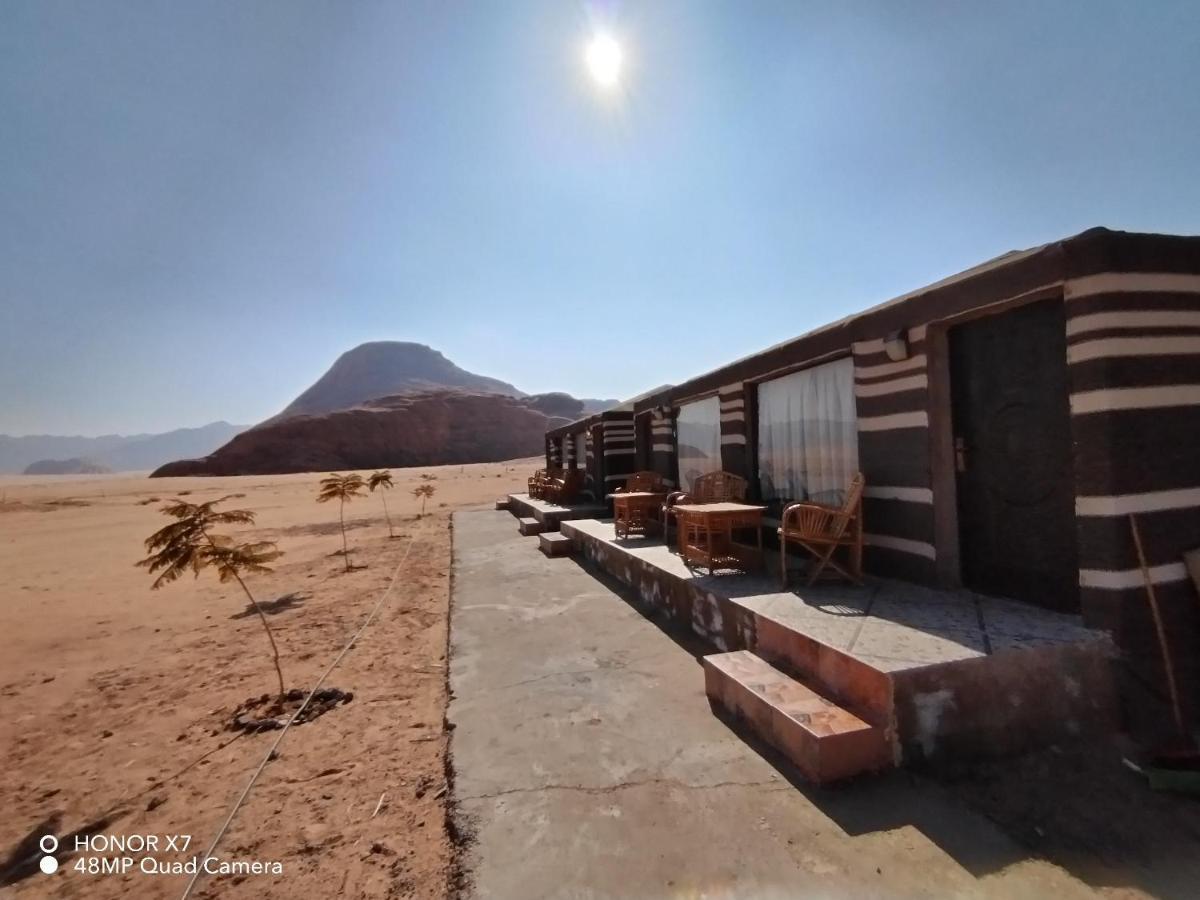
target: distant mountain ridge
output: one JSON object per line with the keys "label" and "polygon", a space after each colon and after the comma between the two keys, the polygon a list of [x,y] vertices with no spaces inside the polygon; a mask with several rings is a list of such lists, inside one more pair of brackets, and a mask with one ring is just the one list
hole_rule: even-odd
{"label": "distant mountain ridge", "polygon": [[526,395],[512,385],[497,379],[472,373],[460,368],[438,351],[419,343],[392,341],[378,341],[361,344],[340,355],[327,372],[276,416],[266,421],[274,422],[297,415],[317,415],[355,407],[377,398],[442,388],[455,388],[475,393],[498,394],[519,398]]}
{"label": "distant mountain ridge", "polygon": [[94,437],[46,435],[14,436],[0,435],[0,473],[20,473],[33,464],[61,464],[76,460],[83,460],[113,471],[132,471],[151,470],[173,459],[205,456],[249,427],[220,421],[196,428],[185,428],[159,434],[105,435]]}
{"label": "distant mountain ridge", "polygon": [[72,458],[64,460],[42,460],[32,463],[24,469],[23,474],[28,475],[96,474],[102,474],[111,473],[113,469],[85,458]]}
{"label": "distant mountain ridge", "polygon": [[538,456],[544,451],[544,431],[568,421],[543,410],[535,398],[519,398],[493,393],[472,393],[457,389],[442,389],[378,398],[353,407],[315,415],[298,415],[267,422],[243,433],[203,459],[180,459],[158,468],[151,477],[270,474],[488,462]]}
{"label": "distant mountain ridge", "polygon": [[[523,398],[529,395],[504,381],[464,370],[438,351],[420,343],[395,341],[376,341],[361,344],[341,354],[325,374],[303,392],[282,411],[261,424],[272,424],[297,415],[318,415],[359,406],[380,398],[446,389]],[[616,406],[620,401],[604,399],[576,399],[565,393],[534,395],[540,398],[566,398],[573,418]]]}

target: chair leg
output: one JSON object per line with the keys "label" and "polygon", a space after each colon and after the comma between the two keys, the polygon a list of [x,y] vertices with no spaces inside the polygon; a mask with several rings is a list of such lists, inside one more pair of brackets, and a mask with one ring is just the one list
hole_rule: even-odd
{"label": "chair leg", "polygon": [[[814,585],[821,572],[832,563],[832,555],[837,545],[832,543],[824,553],[818,555],[818,562],[809,576],[807,583],[810,586]],[[833,564],[834,568],[841,568]]]}

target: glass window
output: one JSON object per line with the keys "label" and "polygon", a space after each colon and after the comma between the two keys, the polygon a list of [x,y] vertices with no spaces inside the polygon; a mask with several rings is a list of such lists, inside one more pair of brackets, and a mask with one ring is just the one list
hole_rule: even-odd
{"label": "glass window", "polygon": [[721,470],[720,419],[719,398],[715,396],[680,406],[676,424],[678,468],[681,490],[690,490],[695,477],[708,473]]}
{"label": "glass window", "polygon": [[858,470],[857,428],[854,388],[853,359],[845,358],[763,383],[758,386],[758,450],[759,476],[763,499],[767,501],[790,501],[805,500],[833,506],[841,505],[849,481]]}

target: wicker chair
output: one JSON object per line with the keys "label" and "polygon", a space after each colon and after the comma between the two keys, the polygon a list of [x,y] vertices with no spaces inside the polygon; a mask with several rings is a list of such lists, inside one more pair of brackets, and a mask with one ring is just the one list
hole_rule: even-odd
{"label": "wicker chair", "polygon": [[547,469],[537,469],[527,482],[528,487],[527,489],[528,495],[533,499],[542,499],[542,493],[551,476],[555,470]]}
{"label": "wicker chair", "polygon": [[541,491],[541,500],[559,505],[565,505],[573,501],[582,489],[584,480],[583,471],[576,469],[568,469],[553,473],[547,480]]}
{"label": "wicker chair", "polygon": [[663,491],[664,485],[662,476],[655,472],[649,471],[638,471],[628,476],[624,486],[616,489],[615,493],[623,493],[642,492],[659,493]]}
{"label": "wicker chair", "polygon": [[702,475],[694,479],[691,491],[679,491],[669,494],[662,508],[662,517],[665,542],[670,546],[670,528],[672,520],[676,518],[674,507],[681,503],[692,503],[741,502],[745,500],[747,489],[746,479],[728,472],[720,471]]}
{"label": "wicker chair", "polygon": [[[863,528],[862,503],[865,481],[861,472],[851,478],[842,507],[838,508],[812,503],[794,503],[785,507],[777,533],[780,541],[781,577],[783,587],[787,587],[787,543],[791,541],[799,544],[816,558],[806,583],[812,586],[827,566],[857,585],[862,583]],[[839,564],[832,555],[840,547],[849,548],[849,563],[845,566]]]}

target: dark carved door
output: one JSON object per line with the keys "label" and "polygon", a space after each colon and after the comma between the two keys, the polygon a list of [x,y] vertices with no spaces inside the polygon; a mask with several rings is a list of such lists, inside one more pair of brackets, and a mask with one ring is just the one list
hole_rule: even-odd
{"label": "dark carved door", "polygon": [[1007,596],[1065,612],[1079,609],[1073,478],[1064,311],[1061,300],[1046,300],[956,326],[949,333],[962,574],[965,585],[979,592]]}

